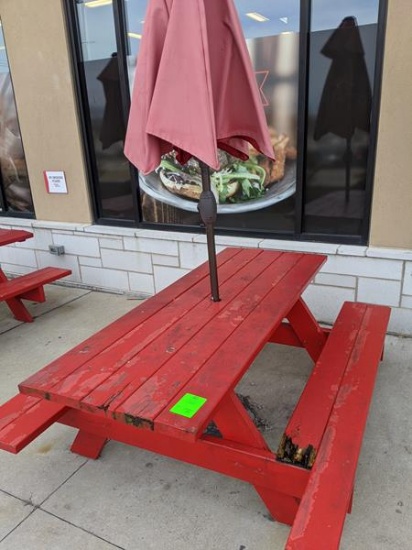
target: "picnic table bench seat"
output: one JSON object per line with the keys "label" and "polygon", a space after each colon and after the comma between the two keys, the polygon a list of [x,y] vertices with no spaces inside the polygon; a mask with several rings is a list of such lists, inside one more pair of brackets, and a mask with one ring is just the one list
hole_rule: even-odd
{"label": "picnic table bench seat", "polygon": [[379,363],[382,357],[385,336],[391,309],[385,306],[345,302],[326,343],[289,421],[278,451],[278,459],[311,468],[308,484],[302,497],[286,546],[286,550],[306,550],[310,548],[330,550],[338,549],[346,515],[351,509],[356,470]]}
{"label": "picnic table bench seat", "polygon": [[20,451],[57,420],[65,410],[64,406],[44,400],[39,398],[18,394],[0,407],[0,449],[16,454]]}
{"label": "picnic table bench seat", "polygon": [[5,301],[16,319],[25,322],[30,322],[34,319],[22,302],[22,300],[30,300],[36,302],[44,302],[45,298],[44,285],[55,281],[71,274],[71,270],[54,267],[46,267],[8,280],[0,269],[0,302]]}
{"label": "picnic table bench seat", "polygon": [[[71,450],[90,458],[98,457],[107,440],[113,439],[219,472],[252,483],[275,520],[292,525],[289,549],[337,548],[345,516],[350,506],[355,472],[378,365],[381,358],[390,308],[367,304],[345,302],[332,329],[319,326],[300,295],[324,260],[321,256],[246,249],[227,249],[218,256],[222,302],[210,302],[207,265],[201,266],[83,342],[19,385],[21,394],[0,408],[0,418],[6,418],[6,425],[0,428],[0,448],[16,453],[54,421],[78,428]],[[315,363],[313,371],[290,419],[277,453],[271,450],[235,392],[235,387],[261,350],[269,342],[304,347]],[[331,545],[310,544],[324,518]],[[213,421],[221,437],[212,436],[206,429]],[[332,488],[343,495],[334,501]]]}

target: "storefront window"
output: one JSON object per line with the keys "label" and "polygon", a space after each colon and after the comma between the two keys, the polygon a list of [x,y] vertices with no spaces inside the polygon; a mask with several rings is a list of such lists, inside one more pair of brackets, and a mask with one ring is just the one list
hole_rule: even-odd
{"label": "storefront window", "polygon": [[360,234],[365,211],[365,197],[370,139],[373,84],[376,55],[377,31],[379,0],[370,0],[360,3],[354,0],[338,3],[327,0],[312,0],[309,74],[307,146],[306,155],[306,188],[304,214],[304,228],[306,232],[356,235]]}
{"label": "storefront window", "polygon": [[[242,196],[240,183],[236,192],[221,201],[218,207],[217,229],[248,229],[256,231],[276,231],[294,232],[294,197],[296,189],[296,176],[299,60],[299,23],[300,11],[299,0],[286,0],[271,2],[264,0],[235,0],[251,57],[278,163],[274,166],[267,158],[258,157],[258,163],[263,167],[261,197],[248,199]],[[143,222],[175,223],[194,226],[200,224],[196,201],[170,191],[167,187],[168,175],[166,170],[162,169],[139,179],[141,194]],[[143,32],[143,23],[147,1],[129,0],[126,3],[128,40],[130,44],[128,62],[131,88],[135,76],[134,72],[140,39]],[[249,166],[246,162],[239,169]]]}
{"label": "storefront window", "polygon": [[81,44],[81,56],[80,65],[83,79],[86,107],[85,112],[87,120],[91,167],[93,175],[98,206],[98,218],[125,219],[134,220],[136,216],[132,199],[130,169],[127,161],[123,154],[123,149],[126,126],[122,107],[121,86],[112,1],[77,0],[77,18]]}
{"label": "storefront window", "polygon": [[34,212],[27,169],[19,125],[15,101],[2,25],[0,21],[0,213],[7,215],[30,215]]}
{"label": "storefront window", "polygon": [[[222,197],[218,209],[217,232],[258,235],[283,238],[345,242],[366,242],[375,147],[371,146],[371,118],[376,101],[373,95],[378,35],[379,4],[387,0],[366,0],[360,4],[354,0],[343,3],[331,0],[234,0],[245,35],[277,161],[274,165],[266,158],[250,156],[262,169],[262,192],[257,198],[242,197],[239,188],[230,196]],[[148,0],[66,0],[69,6],[70,24],[77,29],[77,54],[88,147],[99,221],[121,220],[146,227],[195,229],[201,226],[196,201],[167,188],[167,169],[157,170],[147,176],[140,175],[128,164],[122,152],[131,93],[136,75],[136,63],[144,30],[144,21]]]}

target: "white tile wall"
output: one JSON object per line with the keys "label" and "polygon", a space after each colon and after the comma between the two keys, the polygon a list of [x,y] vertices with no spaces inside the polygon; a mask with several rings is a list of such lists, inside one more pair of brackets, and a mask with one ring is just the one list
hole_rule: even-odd
{"label": "white tile wall", "polygon": [[385,258],[392,259],[403,260],[407,260],[412,261],[412,250],[400,249],[391,249],[385,248],[369,247],[366,252],[366,256],[371,257]]}
{"label": "white tile wall", "polygon": [[327,263],[322,267],[322,272],[329,273],[367,277],[395,280],[402,280],[403,261],[390,260],[351,256],[329,256]]}
{"label": "white tile wall", "polygon": [[179,244],[180,260],[180,264],[182,268],[188,269],[192,269],[196,267],[208,259],[207,250],[206,244],[196,243],[188,243],[184,242]]}
{"label": "white tile wall", "polygon": [[412,296],[403,296],[401,300],[401,302],[400,306],[403,308],[405,308],[412,309]]}
{"label": "white tile wall", "polygon": [[35,251],[30,249],[21,247],[20,243],[14,245],[4,246],[0,248],[0,263],[5,263],[13,265],[22,266],[29,268],[35,268],[37,264],[36,258]]}
{"label": "white tile wall", "polygon": [[302,296],[315,316],[320,322],[333,323],[337,316],[342,306],[345,301],[355,301],[355,290],[351,289],[332,287],[321,285],[311,284],[306,290]]}
{"label": "white tile wall", "polygon": [[390,331],[396,334],[400,334],[410,336],[412,335],[412,309],[400,308],[392,308],[390,319],[389,327],[389,331]]}
{"label": "white tile wall", "polygon": [[80,266],[100,267],[103,267],[101,258],[96,258],[81,256],[79,256],[79,262]]}
{"label": "white tile wall", "polygon": [[362,246],[344,245],[339,245],[337,250],[337,254],[347,256],[364,256],[366,255],[367,247]]}
{"label": "white tile wall", "polygon": [[35,230],[33,238],[18,244],[23,248],[49,251],[49,245],[53,244],[53,233],[51,229],[39,229],[41,228]]}
{"label": "white tile wall", "polygon": [[[130,292],[144,296],[158,292],[207,259],[206,236],[199,234],[72,224],[1,218],[0,226],[26,229],[34,232],[34,238],[18,244],[0,248],[0,262],[7,273],[14,274],[26,273],[37,267],[50,266],[67,267],[73,271],[73,275],[57,284],[67,284],[117,292]],[[389,331],[412,336],[412,250],[384,249],[320,243],[291,242],[269,239],[216,236],[217,252],[228,246],[241,246],[328,254],[328,260],[304,294],[305,299],[319,321],[332,323],[344,301],[361,301],[386,304],[392,306],[392,312]],[[49,244],[61,244],[66,247],[64,256],[56,256],[49,253]]]}
{"label": "white tile wall", "polygon": [[99,243],[101,248],[116,249],[124,249],[124,245],[123,240],[122,238],[106,238],[100,237],[99,239]]}
{"label": "white tile wall", "polygon": [[259,245],[261,248],[270,249],[290,251],[305,252],[317,253],[324,254],[336,254],[340,245],[325,243],[303,242],[288,241],[278,240],[262,240]]}
{"label": "white tile wall", "polygon": [[100,250],[98,238],[83,236],[79,236],[60,234],[55,233],[53,236],[53,244],[58,245],[63,245],[65,248],[65,254],[71,254],[98,257],[100,256]]}
{"label": "white tile wall", "polygon": [[356,288],[357,282],[357,278],[353,276],[347,275],[339,275],[324,273],[319,273],[315,279],[315,283],[329,286],[338,287]]}
{"label": "white tile wall", "polygon": [[152,253],[163,255],[167,255],[178,256],[178,241],[172,241],[159,238],[157,240],[152,238],[148,239],[143,237],[135,238],[125,237],[124,240],[125,249],[128,250],[141,252]]}
{"label": "white tile wall", "polygon": [[153,265],[161,265],[166,266],[179,267],[180,262],[179,261],[179,257],[177,256],[169,256],[156,254],[152,254],[152,261]]}
{"label": "white tile wall", "polygon": [[102,267],[120,270],[147,273],[152,273],[152,266],[150,254],[136,252],[124,251],[105,249],[101,249]]}
{"label": "white tile wall", "polygon": [[4,273],[9,274],[16,275],[20,275],[31,272],[33,269],[26,266],[21,266],[13,264],[9,264],[1,261],[1,257],[0,260],[0,266]]}
{"label": "white tile wall", "polygon": [[155,292],[159,292],[161,290],[165,288],[190,271],[178,268],[163,266],[154,266],[154,276]]}
{"label": "white tile wall", "polygon": [[409,295],[412,296],[412,262],[405,262],[405,266],[403,282],[403,288],[402,290],[403,294]]}
{"label": "white tile wall", "polygon": [[401,296],[401,281],[392,281],[360,277],[358,281],[358,286],[357,301],[362,302],[386,305],[395,307],[399,307]]}
{"label": "white tile wall", "polygon": [[78,283],[82,282],[80,271],[79,261],[78,256],[65,254],[60,256],[50,254],[49,252],[41,251],[36,251],[37,260],[37,264],[39,268],[50,266],[53,267],[57,267],[71,270],[73,273],[62,281],[66,283],[69,281],[72,281]]}
{"label": "white tile wall", "polygon": [[[255,248],[259,248],[262,239],[256,239],[248,237],[243,238],[239,237],[229,236],[221,236],[217,235],[215,239],[218,246],[227,247],[229,246],[234,247]],[[206,235],[202,235],[197,237],[194,242],[206,242]]]}
{"label": "white tile wall", "polygon": [[129,284],[128,273],[125,271],[120,271],[111,269],[99,268],[86,266],[82,266],[80,268],[82,280],[85,284],[94,288],[109,289],[124,291],[130,291]]}
{"label": "white tile wall", "polygon": [[154,276],[149,274],[139,273],[129,273],[129,281],[130,291],[147,296],[153,295],[155,293]]}

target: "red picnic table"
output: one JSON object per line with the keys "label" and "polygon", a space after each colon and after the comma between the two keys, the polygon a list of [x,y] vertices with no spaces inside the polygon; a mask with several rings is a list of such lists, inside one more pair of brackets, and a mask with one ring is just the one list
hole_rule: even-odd
{"label": "red picnic table", "polygon": [[0,229],[0,246],[2,246],[18,242],[22,242],[34,236],[32,233],[24,230],[18,230]]}
{"label": "red picnic table", "polygon": [[[0,302],[5,301],[16,319],[21,321],[28,322],[33,321],[33,317],[22,302],[23,299],[38,302],[44,302],[46,298],[44,291],[44,285],[71,274],[71,270],[52,267],[46,267],[12,279],[8,279],[0,266]],[[24,241],[33,237],[32,233],[24,230],[4,229],[0,229],[0,247],[11,244]]]}
{"label": "red picnic table", "polygon": [[[303,292],[326,260],[326,256],[251,249],[228,248],[218,255],[221,302],[210,301],[207,263],[202,265],[47,366],[19,385],[20,393],[0,408],[0,448],[17,453],[55,421],[79,429],[71,450],[89,458],[98,458],[107,440],[112,439],[216,471],[251,483],[275,519],[293,525],[287,548],[337,549],[346,513],[350,510],[356,467],[378,364],[381,358],[389,313],[388,307],[346,302],[331,330],[319,325],[302,298]],[[314,362],[314,369],[292,414],[276,454],[269,446],[235,393],[235,387],[264,346],[270,342],[304,347]],[[206,429],[213,421],[218,430],[219,438]]]}

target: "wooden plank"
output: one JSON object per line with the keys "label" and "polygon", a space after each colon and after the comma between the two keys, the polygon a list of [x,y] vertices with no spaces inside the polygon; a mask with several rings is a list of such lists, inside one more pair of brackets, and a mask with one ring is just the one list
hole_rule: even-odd
{"label": "wooden plank", "polygon": [[[167,363],[147,381],[131,395],[120,404],[118,399],[110,405],[109,409],[116,418],[122,418],[126,421],[131,418],[153,422],[155,418],[176,394],[207,362],[216,353],[220,353],[220,349],[231,335],[238,332],[248,317],[265,298],[275,284],[285,276],[301,259],[301,255],[293,255],[283,254],[279,256],[272,254],[264,254],[247,267],[250,271],[248,278],[249,284],[232,300],[224,304],[224,309],[215,316]],[[250,333],[257,347],[262,336],[261,332],[251,323],[247,323],[246,332]],[[237,343],[236,354],[243,360],[243,343],[240,337]],[[233,277],[232,284],[236,287],[240,284],[239,277]],[[220,365],[220,370],[226,370],[227,365],[223,361]],[[257,269],[259,259],[265,267]],[[214,387],[214,381],[210,380],[210,389]],[[271,311],[271,317],[277,317]],[[125,398],[124,394],[119,398]]]}
{"label": "wooden plank", "polygon": [[327,337],[324,331],[320,326],[312,314],[302,298],[300,298],[288,314],[287,318],[291,325],[294,331],[313,360],[316,362],[325,344]]}
{"label": "wooden plank", "polygon": [[66,410],[64,406],[39,399],[32,398],[27,396],[18,395],[0,408],[0,449],[13,453],[17,453],[32,441],[59,418]]}
{"label": "wooden plank", "polygon": [[38,287],[56,280],[71,274],[71,270],[50,267],[46,267],[27,274],[22,275],[10,280],[0,283],[0,300],[6,300],[24,295]]}
{"label": "wooden plank", "polygon": [[[75,406],[81,406],[91,410],[91,408],[106,408],[127,385],[135,379],[141,384],[155,372],[162,364],[170,359],[202,326],[209,318],[213,318],[220,310],[225,302],[214,303],[210,299],[209,279],[202,279],[188,291],[174,300],[155,315],[141,324],[112,346],[92,360],[65,378],[60,384],[56,384],[49,392],[50,397]],[[221,293],[226,294],[239,291],[232,285],[227,290],[227,283],[242,266],[257,262],[261,253],[256,250],[245,250],[241,260],[234,262],[228,261],[220,269]]]}
{"label": "wooden plank", "polygon": [[[300,340],[296,333],[288,321],[280,324],[271,336],[269,341],[273,343],[278,344],[296,347],[304,347],[304,343]],[[330,332],[331,328],[322,327],[325,337],[327,338]]]}
{"label": "wooden plank", "polygon": [[382,352],[390,311],[388,307],[367,305],[368,322],[361,331],[350,363],[347,368],[321,444],[319,452],[286,545],[286,550],[305,550],[309,548],[327,548],[331,550],[338,549],[347,510],[350,505],[356,469],[377,371]]}
{"label": "wooden plank", "polygon": [[279,344],[296,347],[304,347],[301,341],[291,326],[289,322],[283,322],[276,328],[273,334],[269,337],[269,342]]}
{"label": "wooden plank", "polygon": [[26,240],[29,238],[33,237],[33,233],[23,230],[14,230],[0,229],[0,246],[11,244],[17,242],[21,242]]}
{"label": "wooden plank", "polygon": [[[213,412],[228,391],[233,389],[249,366],[266,343],[275,329],[285,317],[324,260],[324,257],[310,255],[296,255],[284,254],[279,261],[274,264],[273,269],[267,269],[261,279],[257,279],[249,288],[248,297],[240,297],[238,310],[234,309],[231,316],[216,318],[209,326],[210,334],[203,340],[206,344],[227,329],[227,325],[234,324],[236,329],[226,333],[226,338],[216,346],[214,352],[200,368],[192,369],[193,376],[189,381],[187,376],[175,377],[170,373],[159,380],[159,387],[165,390],[154,398],[149,409],[145,409],[144,418],[155,420],[155,428],[167,432],[172,431],[176,437],[192,437],[199,436]],[[181,399],[187,392],[207,398],[207,402],[192,419],[170,413],[171,406]],[[138,412],[133,397],[118,410],[127,417]],[[196,346],[187,358],[186,363],[191,369],[198,352]],[[280,266],[284,261],[284,269],[279,271],[275,266]],[[199,338],[199,346],[203,345]],[[185,350],[191,350],[189,345]]]}
{"label": "wooden plank", "polygon": [[16,298],[9,298],[6,302],[7,305],[16,319],[23,322],[33,322],[33,317],[20,299]]}
{"label": "wooden plank", "polygon": [[330,414],[338,392],[340,383],[346,368],[351,359],[359,333],[363,323],[369,320],[364,318],[368,307],[364,304],[346,302],[343,306],[337,318],[321,355],[314,368],[285,429],[278,451],[278,458],[284,461],[302,465],[306,467],[312,467]]}
{"label": "wooden plank", "polygon": [[[63,380],[71,373],[106,349],[113,345],[116,341],[123,338],[138,325],[144,322],[200,281],[208,277],[208,267],[206,263],[184,276],[176,282],[104,328],[33,375],[19,385],[19,389],[23,393],[48,397],[49,390]],[[229,248],[218,254],[218,265],[220,266],[239,253],[239,248]]]}
{"label": "wooden plank", "polygon": [[215,437],[207,437],[197,440],[195,444],[189,441],[177,440],[164,434],[158,434],[154,431],[138,429],[132,425],[121,423],[109,418],[100,418],[94,413],[72,409],[59,419],[59,422],[110,440],[114,440],[205,468],[263,487],[299,498],[303,495],[309,475],[308,471],[301,468],[283,464],[276,461],[273,452],[262,449],[253,449],[248,446],[229,442]]}
{"label": "wooden plank", "polygon": [[[270,450],[264,438],[251,419],[248,413],[239,399],[234,392],[229,392],[216,411],[215,411],[213,419],[225,441],[231,441],[249,446],[254,449]],[[255,485],[255,489],[265,504],[273,519],[286,523],[291,525],[298,509],[299,499],[293,496],[259,485]]]}
{"label": "wooden plank", "polygon": [[23,414],[29,409],[39,402],[40,398],[36,397],[31,397],[19,394],[0,406],[0,431],[9,424],[13,422]]}
{"label": "wooden plank", "polygon": [[[249,268],[253,264],[253,274],[259,269],[264,270],[273,258],[269,258],[255,250],[245,250],[241,261],[229,262],[219,271],[220,287],[220,293],[225,299],[217,303],[211,301],[208,288],[204,291],[205,298],[189,310],[183,301],[180,305],[177,300],[173,304],[174,316],[180,311],[180,318],[172,325],[168,327],[159,334],[159,319],[155,319],[153,327],[155,340],[121,366],[121,372],[110,367],[105,370],[111,375],[98,386],[95,386],[95,376],[92,382],[95,387],[90,393],[83,398],[80,407],[90,410],[90,407],[105,408],[116,408],[117,404],[124,400],[141,386],[163,366],[181,352],[182,348],[188,344],[204,326],[216,316],[222,314],[228,303],[240,293],[243,287],[248,285],[255,275],[250,275]],[[149,333],[149,327],[145,327],[145,332]],[[232,282],[235,275],[237,283]],[[188,294],[184,297],[187,301]]]}

